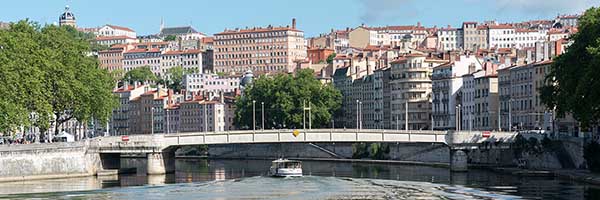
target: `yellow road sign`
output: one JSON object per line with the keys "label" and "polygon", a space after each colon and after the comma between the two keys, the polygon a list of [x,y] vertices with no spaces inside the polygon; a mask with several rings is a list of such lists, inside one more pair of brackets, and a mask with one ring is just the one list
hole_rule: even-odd
{"label": "yellow road sign", "polygon": [[294,137],[297,137],[300,133],[298,130],[294,130],[293,133]]}

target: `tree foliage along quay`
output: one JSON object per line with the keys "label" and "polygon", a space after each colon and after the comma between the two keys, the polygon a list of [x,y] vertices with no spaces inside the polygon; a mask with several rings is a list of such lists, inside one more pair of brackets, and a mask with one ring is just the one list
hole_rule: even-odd
{"label": "tree foliage along quay", "polygon": [[85,123],[95,119],[105,122],[110,117],[112,110],[117,104],[117,100],[112,93],[114,81],[107,71],[99,68],[97,59],[88,55],[92,51],[89,40],[81,33],[72,27],[68,26],[59,27],[52,25],[41,26],[26,19],[13,24],[6,30],[0,30],[0,100],[0,133],[16,132],[18,127],[34,125],[40,128],[42,133],[48,129],[52,123],[57,127],[55,134],[59,132],[62,124],[72,118]]}
{"label": "tree foliage along quay", "polygon": [[158,80],[155,74],[151,71],[150,66],[142,66],[144,67],[139,67],[131,70],[125,73],[123,77],[125,82],[126,81],[127,81],[131,83],[138,82],[142,83],[145,82],[153,82]]}
{"label": "tree foliage along quay", "polygon": [[542,102],[550,108],[555,108],[558,117],[563,116],[567,113],[572,113],[575,119],[581,122],[582,127],[589,127],[599,122],[600,116],[600,8],[589,8],[579,19],[578,32],[573,35],[573,43],[564,54],[557,57],[552,65],[549,75],[546,78],[548,85],[541,88],[541,94]]}
{"label": "tree foliage along quay", "polygon": [[[238,126],[247,129],[252,129],[253,115],[253,101],[256,101],[256,129],[261,128],[262,113],[261,110],[261,102],[264,102],[265,112],[265,129],[278,128],[301,128],[303,121],[303,102],[306,102],[306,107],[310,102],[312,111],[312,128],[330,127],[334,112],[340,108],[341,104],[341,93],[330,84],[323,85],[320,81],[315,78],[312,70],[306,69],[298,71],[295,75],[285,74],[280,74],[273,76],[261,76],[253,81],[252,85],[246,88],[243,96],[238,99],[236,103],[236,114],[235,121]],[[306,118],[308,129],[308,110]]]}

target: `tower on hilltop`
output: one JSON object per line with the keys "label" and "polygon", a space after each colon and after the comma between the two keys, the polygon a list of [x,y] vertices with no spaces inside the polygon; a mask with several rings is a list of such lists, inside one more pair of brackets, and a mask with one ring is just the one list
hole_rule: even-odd
{"label": "tower on hilltop", "polygon": [[69,5],[65,6],[65,10],[59,17],[59,25],[62,26],[67,25],[69,26],[76,27],[76,19],[74,15],[70,10]]}

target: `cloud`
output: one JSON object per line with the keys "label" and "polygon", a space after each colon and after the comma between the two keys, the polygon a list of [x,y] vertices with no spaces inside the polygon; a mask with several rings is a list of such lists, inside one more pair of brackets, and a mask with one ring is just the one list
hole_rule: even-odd
{"label": "cloud", "polygon": [[412,3],[413,0],[358,0],[361,6],[363,13],[360,18],[361,21],[367,23],[376,23],[384,21],[389,21],[389,18],[404,17],[413,17],[417,15],[417,14],[414,10],[409,8],[414,7]]}
{"label": "cloud", "polygon": [[579,13],[590,7],[600,5],[597,0],[496,0],[496,7],[499,12],[521,12],[544,15],[561,14],[570,14]]}

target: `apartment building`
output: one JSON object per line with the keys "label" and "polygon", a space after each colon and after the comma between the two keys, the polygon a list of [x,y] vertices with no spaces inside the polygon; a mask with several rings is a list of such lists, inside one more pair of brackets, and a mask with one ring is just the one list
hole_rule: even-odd
{"label": "apartment building", "polygon": [[506,24],[493,24],[488,26],[488,45],[486,45],[490,48],[512,48],[516,46],[515,37],[515,32],[516,34],[515,28],[510,25]]}
{"label": "apartment building", "polygon": [[137,97],[130,100],[129,105],[128,116],[129,134],[145,134],[166,133],[166,128],[165,126],[166,122],[165,109],[168,102],[168,96],[166,90],[159,88],[157,89],[146,89],[144,93]]}
{"label": "apartment building", "polygon": [[188,100],[191,99],[194,94],[203,94],[211,97],[226,93],[233,93],[240,88],[240,79],[236,77],[220,77],[215,74],[207,74],[195,73],[185,75],[182,82],[186,93],[186,97]]}
{"label": "apartment building", "polygon": [[173,67],[180,66],[186,70],[191,70],[195,71],[199,73],[203,72],[203,55],[202,57],[203,52],[201,50],[194,49],[190,50],[184,50],[166,51],[161,54],[160,65],[160,74],[162,75],[167,73],[169,69]]}
{"label": "apartment building", "polygon": [[438,50],[442,51],[461,50],[465,47],[463,45],[464,39],[464,32],[462,28],[454,28],[449,27],[445,28],[441,28],[441,29],[437,31],[438,39]]}
{"label": "apartment building", "polygon": [[154,49],[133,49],[123,52],[123,68],[125,72],[127,72],[139,67],[149,67],[156,76],[160,76],[162,72],[161,67],[161,58],[162,58],[160,49],[152,48]]}
{"label": "apartment building", "polygon": [[498,79],[496,70],[498,66],[497,64],[490,62],[486,62],[482,69],[469,74],[463,75],[462,100],[461,113],[461,130],[498,130],[499,111],[498,98]]}
{"label": "apartment building", "polygon": [[138,85],[129,85],[127,84],[122,87],[114,90],[113,92],[117,97],[119,102],[119,106],[112,111],[113,113],[109,123],[110,125],[110,135],[126,135],[130,134],[129,120],[130,114],[130,101],[137,98],[142,94],[148,91],[148,86]]}
{"label": "apartment building", "polygon": [[225,108],[223,103],[216,101],[205,100],[201,98],[181,103],[179,107],[179,132],[206,132],[225,131]]}
{"label": "apartment building", "polygon": [[463,76],[476,71],[482,69],[481,61],[475,55],[453,55],[448,63],[443,64],[433,68],[432,78],[432,112],[434,129],[443,130],[452,130],[456,129],[456,106],[460,105],[462,101],[462,96],[467,95],[463,91]]}
{"label": "apartment building", "polygon": [[274,27],[270,25],[265,27],[228,30],[215,34],[214,45],[214,71],[233,74],[241,74],[249,70],[259,74],[272,73],[288,73],[294,70],[296,65],[293,61],[306,59],[307,54],[305,41],[303,31],[296,29],[296,20],[292,19],[292,26],[280,27]]}
{"label": "apartment building", "polygon": [[108,24],[101,27],[95,32],[96,36],[101,37],[123,36],[125,36],[129,38],[136,38],[137,36],[135,31],[129,28],[121,26],[111,25]]}
{"label": "apartment building", "polygon": [[392,123],[392,127],[399,127],[402,129],[419,130],[431,128],[431,114],[432,110],[431,105],[432,85],[431,76],[433,68],[447,61],[427,57],[422,54],[411,53],[391,62],[391,78],[390,82],[391,86],[391,115],[397,119]]}

